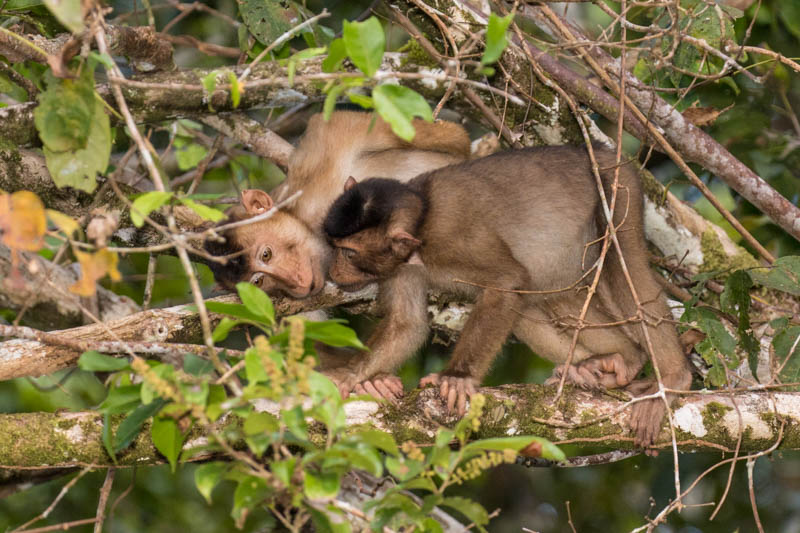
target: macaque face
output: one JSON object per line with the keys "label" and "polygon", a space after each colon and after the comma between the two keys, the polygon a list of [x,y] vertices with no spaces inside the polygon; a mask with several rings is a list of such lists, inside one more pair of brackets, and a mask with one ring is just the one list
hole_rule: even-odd
{"label": "macaque face", "polygon": [[277,213],[271,219],[245,227],[248,231],[239,233],[238,243],[244,250],[247,266],[248,281],[270,294],[283,293],[295,298],[302,298],[316,294],[323,288],[325,279],[325,264],[330,251],[325,243],[305,226],[293,217],[284,213]]}
{"label": "macaque face", "polygon": [[[229,249],[227,253],[238,251],[242,256],[237,267],[228,269],[228,276],[225,284],[229,286],[241,281],[250,282],[270,294],[282,293],[295,298],[302,298],[318,293],[324,286],[326,266],[331,251],[326,243],[297,218],[282,211],[275,211],[270,218],[232,229],[227,235]],[[235,208],[235,219],[243,220],[267,213],[273,206],[273,201],[266,192],[258,190],[246,190],[242,192],[241,204]]]}
{"label": "macaque face", "polygon": [[398,247],[398,241],[384,229],[376,227],[367,229],[347,237],[331,240],[334,247],[333,259],[329,271],[329,278],[345,290],[352,291],[358,290],[368,283],[379,281],[391,276],[398,267],[403,264],[411,253],[402,243],[403,250]]}

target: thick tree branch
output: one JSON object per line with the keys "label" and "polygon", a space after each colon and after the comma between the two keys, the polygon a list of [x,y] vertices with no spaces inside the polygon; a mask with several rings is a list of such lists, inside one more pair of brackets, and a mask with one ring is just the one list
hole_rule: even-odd
{"label": "thick tree branch", "polygon": [[[75,272],[63,268],[35,254],[20,253],[20,262],[15,275],[12,271],[11,251],[6,247],[0,244],[0,307],[18,311],[25,309],[23,322],[33,327],[46,330],[60,328],[66,328],[85,324],[88,320],[81,308],[91,307],[86,300],[69,291],[68,287],[76,283],[78,278]],[[114,320],[139,311],[139,306],[128,297],[116,294],[98,285],[97,290],[97,309],[102,320]]]}
{"label": "thick tree branch", "polygon": [[[556,388],[527,384],[480,389],[487,397],[487,403],[476,438],[528,435],[543,436],[557,443],[582,443],[612,449],[630,449],[633,441],[627,430],[629,412],[623,400],[607,395],[575,390],[564,396],[564,401],[557,408],[551,404]],[[733,451],[739,434],[743,435],[739,453],[759,451],[770,446],[782,435],[778,449],[800,449],[800,393],[784,393],[750,392],[738,394],[733,398],[727,393],[688,396],[681,400],[682,406],[675,408],[675,423],[679,433],[679,448],[685,451]],[[114,467],[102,444],[102,415],[91,412],[65,413],[0,414],[0,472],[5,471],[2,477],[13,479],[24,469],[65,469],[91,465],[101,467]],[[381,405],[371,401],[354,401],[346,405],[347,425],[362,426],[368,424],[394,435],[397,441],[411,440],[421,444],[433,442],[436,429],[442,425],[452,426],[458,418],[448,414],[435,389],[431,387],[408,393],[399,406]],[[157,464],[166,462],[154,449],[147,425],[130,447],[117,456],[118,464],[122,466]],[[208,439],[198,428],[189,437],[184,447],[188,449],[205,445]],[[277,412],[279,406],[263,401],[257,409]],[[317,439],[323,439],[321,429],[315,428]],[[663,440],[668,439],[666,428],[661,435]]]}

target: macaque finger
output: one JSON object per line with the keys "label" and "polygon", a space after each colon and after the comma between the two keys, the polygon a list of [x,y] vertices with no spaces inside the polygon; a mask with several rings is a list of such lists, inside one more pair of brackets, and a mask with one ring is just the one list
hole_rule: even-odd
{"label": "macaque finger", "polygon": [[358,395],[368,395],[369,393],[361,383],[359,383],[353,388],[353,392]]}
{"label": "macaque finger", "polygon": [[404,395],[404,390],[402,381],[398,378],[393,376],[392,377],[381,380],[392,390],[398,399]]}
{"label": "macaque finger", "polygon": [[369,395],[377,399],[381,399],[382,398],[387,399],[376,387],[374,381],[366,381],[361,383],[363,387]]}
{"label": "macaque finger", "polygon": [[378,390],[382,397],[391,402],[394,403],[400,398],[400,394],[397,393],[396,389],[392,388],[391,386],[393,382],[392,380],[379,379],[377,380],[373,380],[374,387]]}
{"label": "macaque finger", "polygon": [[457,387],[452,385],[453,384],[448,384],[448,389],[446,399],[447,409],[449,412],[453,412],[455,408],[458,395]]}
{"label": "macaque finger", "polygon": [[467,392],[463,386],[457,387],[458,391],[457,406],[457,411],[460,416],[463,416],[466,412],[466,403],[469,396]]}
{"label": "macaque finger", "polygon": [[421,387],[428,385],[440,385],[440,376],[435,373],[426,376],[421,379],[419,385]]}

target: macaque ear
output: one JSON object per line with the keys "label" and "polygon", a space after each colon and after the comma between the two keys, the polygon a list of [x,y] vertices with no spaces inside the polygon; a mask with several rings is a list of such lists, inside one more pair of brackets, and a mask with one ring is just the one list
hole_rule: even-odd
{"label": "macaque ear", "polygon": [[346,181],[344,185],[344,191],[347,191],[353,187],[357,184],[357,182],[353,176],[349,176]]}
{"label": "macaque ear", "polygon": [[421,241],[415,238],[407,232],[403,230],[399,230],[390,235],[392,252],[397,257],[405,259],[411,255],[421,244]]}
{"label": "macaque ear", "polygon": [[241,202],[247,213],[252,216],[263,213],[272,208],[274,203],[271,197],[265,191],[253,189],[242,190],[241,197]]}

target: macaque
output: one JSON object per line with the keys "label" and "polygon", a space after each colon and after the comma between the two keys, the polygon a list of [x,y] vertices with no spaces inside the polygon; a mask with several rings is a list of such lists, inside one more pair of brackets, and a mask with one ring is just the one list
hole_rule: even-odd
{"label": "macaque", "polygon": [[209,242],[206,247],[212,255],[233,255],[225,265],[211,264],[217,282],[228,288],[241,281],[249,281],[271,294],[283,293],[296,298],[303,298],[318,292],[323,288],[331,250],[322,235],[322,222],[329,207],[338,195],[350,175],[360,179],[375,175],[406,181],[423,172],[466,160],[470,152],[470,140],[465,130],[457,124],[443,121],[430,124],[418,119],[414,123],[416,135],[410,143],[394,135],[387,123],[372,114],[362,112],[336,111],[327,122],[320,113],[312,117],[305,134],[290,158],[287,180],[276,191],[275,198],[261,190],[244,190],[241,195],[241,203],[229,209],[227,222],[245,219],[266,212],[276,203],[302,189],[302,196],[291,204],[277,211],[271,218],[226,232],[224,244]]}
{"label": "macaque", "polygon": [[[476,302],[445,371],[425,377],[421,384],[436,384],[449,409],[464,413],[466,401],[483,379],[501,347],[511,332],[539,355],[557,363],[551,383],[567,372],[567,382],[586,388],[629,387],[640,395],[658,391],[655,381],[633,381],[648,359],[642,326],[647,330],[664,386],[674,389],[689,389],[692,378],[660,288],[649,267],[643,233],[642,190],[637,174],[629,165],[621,166],[613,220],[627,269],[643,308],[637,309],[615,248],[607,252],[596,294],[592,298],[570,367],[565,368],[575,327],[596,269],[607,226],[587,151],[566,145],[509,151],[422,174],[407,183],[375,178],[358,183],[349,179],[343,194],[333,203],[323,227],[335,249],[329,277],[348,291],[370,282],[380,282],[379,303],[385,316],[367,342],[370,354],[328,374],[345,394],[374,375],[391,373],[423,344],[428,337],[427,291],[433,289],[467,297]],[[663,399],[635,402],[631,419],[636,445],[648,446],[656,440],[665,411]],[[599,147],[595,149],[606,196],[610,199],[613,188],[615,157]],[[395,381],[390,392],[399,395]]]}

